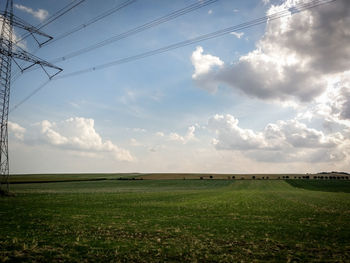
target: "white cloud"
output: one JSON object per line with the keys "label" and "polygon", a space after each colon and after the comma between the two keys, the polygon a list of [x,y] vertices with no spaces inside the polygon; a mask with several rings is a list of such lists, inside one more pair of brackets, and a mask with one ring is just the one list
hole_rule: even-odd
{"label": "white cloud", "polygon": [[325,134],[321,131],[309,127],[297,120],[280,121],[276,123],[268,124],[263,131],[257,132],[239,127],[239,121],[231,115],[216,115],[208,120],[208,127],[216,132],[216,137],[213,142],[217,150],[222,150],[239,151],[248,157],[258,161],[279,162],[319,162],[342,161],[349,155],[349,149],[350,141],[340,133]]}
{"label": "white cloud", "polygon": [[263,136],[261,133],[256,133],[251,130],[247,129],[243,129],[239,128],[237,119],[230,115],[222,116],[224,115],[216,115],[209,119],[208,126],[211,129],[215,130],[218,136],[215,140],[215,145],[217,149],[238,149],[242,150],[264,148],[265,144]]}
{"label": "white cloud", "polygon": [[130,153],[126,150],[119,147],[108,140],[103,141],[100,135],[96,131],[94,127],[94,119],[89,119],[76,117],[74,118],[70,118],[59,123],[55,123],[45,120],[40,123],[41,135],[39,139],[43,139],[47,144],[64,149],[86,153],[103,153],[103,152],[112,154],[117,160],[128,161],[132,161],[133,159]]}
{"label": "white cloud", "polygon": [[213,56],[209,54],[203,54],[203,48],[199,45],[193,53],[192,52],[191,60],[195,70],[194,74],[192,76],[193,79],[196,79],[201,75],[209,73],[213,67],[219,67],[223,66],[224,63],[217,57]]}
{"label": "white cloud", "polygon": [[145,133],[146,131],[146,129],[140,128],[133,128],[132,130],[135,132],[141,133]]}
{"label": "white cloud", "polygon": [[209,11],[208,11],[209,16],[210,15],[214,12],[210,9]]}
{"label": "white cloud", "polygon": [[298,119],[311,121],[312,120],[318,120],[323,121],[323,126],[329,130],[336,129],[341,129],[346,127],[350,128],[350,71],[340,75],[339,74],[334,78],[328,80],[328,85],[326,91],[319,97],[315,101],[315,102],[308,106],[306,110],[299,112]]}
{"label": "white cloud", "polygon": [[231,34],[238,38],[239,40],[244,34],[244,32],[238,32],[240,33],[236,32],[232,32],[229,34]]}
{"label": "white cloud", "polygon": [[261,1],[265,4],[263,5],[266,5],[270,3],[270,0],[263,0]]}
{"label": "white cloud", "polygon": [[163,137],[166,135],[162,132],[156,132],[155,135],[159,137]]}
{"label": "white cloud", "polygon": [[24,135],[26,131],[27,130],[18,124],[13,122],[8,121],[8,127],[10,135],[12,132],[16,138],[20,140],[22,140],[24,139]]}
{"label": "white cloud", "polygon": [[170,139],[168,140],[181,142],[184,144],[185,144],[190,141],[195,139],[195,130],[196,130],[195,126],[190,126],[187,131],[187,133],[183,136],[182,136],[177,133],[170,133],[168,137]]}
{"label": "white cloud", "polygon": [[27,7],[23,5],[15,4],[14,7],[17,8],[17,9],[30,14],[41,21],[45,20],[48,17],[49,13],[47,10],[41,9],[36,10],[36,11],[29,7]]}
{"label": "white cloud", "polygon": [[134,138],[131,138],[130,140],[130,144],[133,146],[141,146],[143,145]]}
{"label": "white cloud", "polygon": [[[200,73],[200,86],[205,82],[204,88],[208,89],[207,84],[216,86],[220,83],[224,83],[228,86],[238,90],[248,96],[264,99],[284,101],[293,100],[305,102],[310,102],[323,93],[327,87],[327,78],[336,74],[342,74],[350,68],[350,45],[344,44],[350,42],[350,1],[341,0],[296,14],[284,17],[276,21],[269,21],[266,26],[266,32],[262,38],[257,44],[256,49],[241,57],[238,62],[222,67],[214,72],[208,67]],[[287,10],[295,5],[303,2],[303,0],[286,0],[282,5],[272,5],[268,12],[270,14],[283,10]],[[196,53],[199,58],[203,51],[196,49]],[[216,58],[220,62],[220,58],[207,54],[207,56]],[[196,69],[194,75],[198,80]],[[197,70],[196,64],[191,60]],[[216,89],[212,86],[211,90]]]}

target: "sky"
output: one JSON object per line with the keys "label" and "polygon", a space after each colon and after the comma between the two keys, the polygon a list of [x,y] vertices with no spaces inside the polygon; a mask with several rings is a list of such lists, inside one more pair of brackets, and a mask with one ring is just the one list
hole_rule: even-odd
{"label": "sky", "polygon": [[[245,1],[219,0],[159,25],[72,58],[60,59],[73,52],[100,42],[200,1],[196,0],[138,0],[103,19],[77,32],[38,49],[35,40],[31,36],[20,42],[22,48],[63,69],[61,73],[23,103],[21,102],[47,80],[47,75],[41,69],[31,70],[22,74],[12,83],[10,100],[9,135],[10,173],[163,172],[229,173],[311,173],[325,171],[350,171],[350,44],[350,1],[339,0],[298,13],[293,8],[310,0],[249,0]],[[41,30],[54,38],[125,2],[125,0],[87,0]],[[279,12],[287,9],[287,15],[282,18],[148,57],[99,69],[95,66],[140,54]],[[38,25],[72,1],[66,0],[28,1],[14,0],[14,14],[33,25]],[[85,73],[69,76],[69,74],[92,67],[96,68]],[[23,32],[15,28],[15,38],[19,40]],[[14,64],[12,74],[19,72]]]}

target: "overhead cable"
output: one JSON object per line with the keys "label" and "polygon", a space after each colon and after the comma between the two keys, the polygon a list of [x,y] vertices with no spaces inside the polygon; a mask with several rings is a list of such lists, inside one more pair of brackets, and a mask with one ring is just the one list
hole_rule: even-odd
{"label": "overhead cable", "polygon": [[61,79],[78,75],[93,71],[98,70],[133,61],[148,57],[176,49],[207,40],[215,38],[234,32],[238,32],[245,29],[265,23],[268,21],[271,21],[297,13],[322,5],[333,2],[338,0],[315,0],[307,3],[298,4],[290,9],[277,12],[254,20],[220,30],[207,34],[183,41],[160,48],[142,53],[124,58],[115,60],[110,62],[98,65],[84,69],[58,76],[57,79]]}
{"label": "overhead cable", "polygon": [[[36,27],[38,30],[44,27],[53,22],[67,13],[74,8],[86,1],[87,0],[74,0],[74,1],[70,3],[61,9],[59,10],[51,16],[45,21],[37,25]],[[15,42],[16,44],[27,38],[29,35],[30,37],[30,33],[27,33],[22,36]]]}
{"label": "overhead cable", "polygon": [[193,11],[206,6],[213,3],[217,2],[219,0],[204,0],[195,3],[183,8],[170,13],[157,19],[151,21],[147,23],[124,32],[92,45],[70,53],[58,58],[52,60],[51,62],[54,63],[67,60],[69,59],[102,47],[133,35],[139,33],[148,29],[169,21]]}
{"label": "overhead cable", "polygon": [[[256,19],[234,26],[220,30],[204,35],[177,43],[161,48],[136,55],[121,59],[120,59],[96,66],[59,76],[50,81],[67,78],[90,72],[110,67],[117,65],[126,63],[147,57],[162,53],[182,47],[186,46],[203,41],[215,38],[234,32],[239,32],[239,31],[271,21],[275,20],[311,9],[322,5],[332,3],[338,0],[316,0],[306,3],[298,4],[291,8],[281,11]],[[12,108],[11,108],[10,112],[17,108],[33,96],[40,90],[46,86],[50,82],[45,82]]]}
{"label": "overhead cable", "polygon": [[112,14],[130,5],[131,4],[136,2],[138,0],[128,0],[124,2],[111,9],[108,10],[99,15],[80,25],[62,34],[57,36],[47,44],[52,44],[52,43],[62,39],[87,27],[97,22],[102,19],[103,19]]}

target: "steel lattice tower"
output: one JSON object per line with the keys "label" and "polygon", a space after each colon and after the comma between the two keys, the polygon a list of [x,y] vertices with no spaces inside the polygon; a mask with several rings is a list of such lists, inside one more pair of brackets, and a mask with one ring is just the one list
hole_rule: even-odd
{"label": "steel lattice tower", "polygon": [[2,177],[1,180],[1,188],[5,182],[6,184],[6,191],[8,191],[9,162],[8,153],[8,122],[9,100],[10,91],[11,69],[12,60],[11,56],[7,56],[6,53],[11,53],[13,44],[12,37],[13,39],[13,27],[12,23],[13,19],[13,1],[7,1],[6,8],[2,20],[0,40],[0,49],[5,51],[0,54],[0,112],[0,119],[1,123],[0,132],[0,172]]}
{"label": "steel lattice tower", "polygon": [[[8,182],[9,174],[8,134],[8,122],[9,106],[11,79],[12,59],[22,72],[27,69],[35,65],[39,65],[48,75],[50,79],[63,70],[41,59],[16,46],[13,40],[13,27],[16,26],[29,32],[34,38],[40,46],[54,38],[40,31],[36,28],[27,23],[13,14],[13,0],[7,0],[5,10],[0,13],[1,32],[0,33],[0,123],[0,185],[0,190],[8,192],[9,188]],[[24,69],[16,62],[16,58],[30,63]],[[52,68],[56,70],[55,74],[49,75],[45,68],[45,67]],[[38,35],[47,39],[41,43],[36,39],[34,35]]]}

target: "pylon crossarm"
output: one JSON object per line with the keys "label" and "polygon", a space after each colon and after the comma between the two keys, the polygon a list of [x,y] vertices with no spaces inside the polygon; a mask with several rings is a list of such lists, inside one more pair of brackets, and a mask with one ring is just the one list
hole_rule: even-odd
{"label": "pylon crossarm", "polygon": [[[0,54],[2,54],[6,56],[10,56],[20,68],[22,72],[34,66],[34,65],[38,65],[42,67],[52,68],[58,71],[51,75],[48,74],[48,75],[50,79],[60,73],[63,69],[56,66],[46,61],[39,58],[32,54],[31,54],[24,50],[19,47],[17,47],[17,51],[13,51],[11,52],[4,49],[0,48]],[[29,62],[31,64],[30,65],[24,68],[20,67],[18,63],[17,64],[16,59],[18,59]],[[45,72],[47,73],[46,69]]]}
{"label": "pylon crossarm", "polygon": [[62,69],[44,60],[43,60],[36,56],[26,51],[19,47],[17,47],[17,51],[13,51],[12,53],[12,57],[18,59],[19,59],[30,62],[34,64],[42,65],[42,66],[56,69],[57,70],[62,71]]}
{"label": "pylon crossarm", "polygon": [[17,62],[14,58],[13,60],[17,66],[20,70],[22,73],[24,71],[20,65],[19,66],[19,62],[18,64]]}
{"label": "pylon crossarm", "polygon": [[[25,21],[13,14],[13,16],[12,25],[16,27],[21,28],[31,33],[35,40],[36,40],[34,34],[39,35],[46,38],[46,40],[42,42],[41,43],[37,41],[39,46],[42,46],[54,38],[51,36],[41,31],[35,27],[31,25]],[[6,17],[6,16],[5,12],[0,12],[0,16],[2,17]],[[20,38],[20,39],[15,42],[17,43],[24,39],[22,38]]]}

